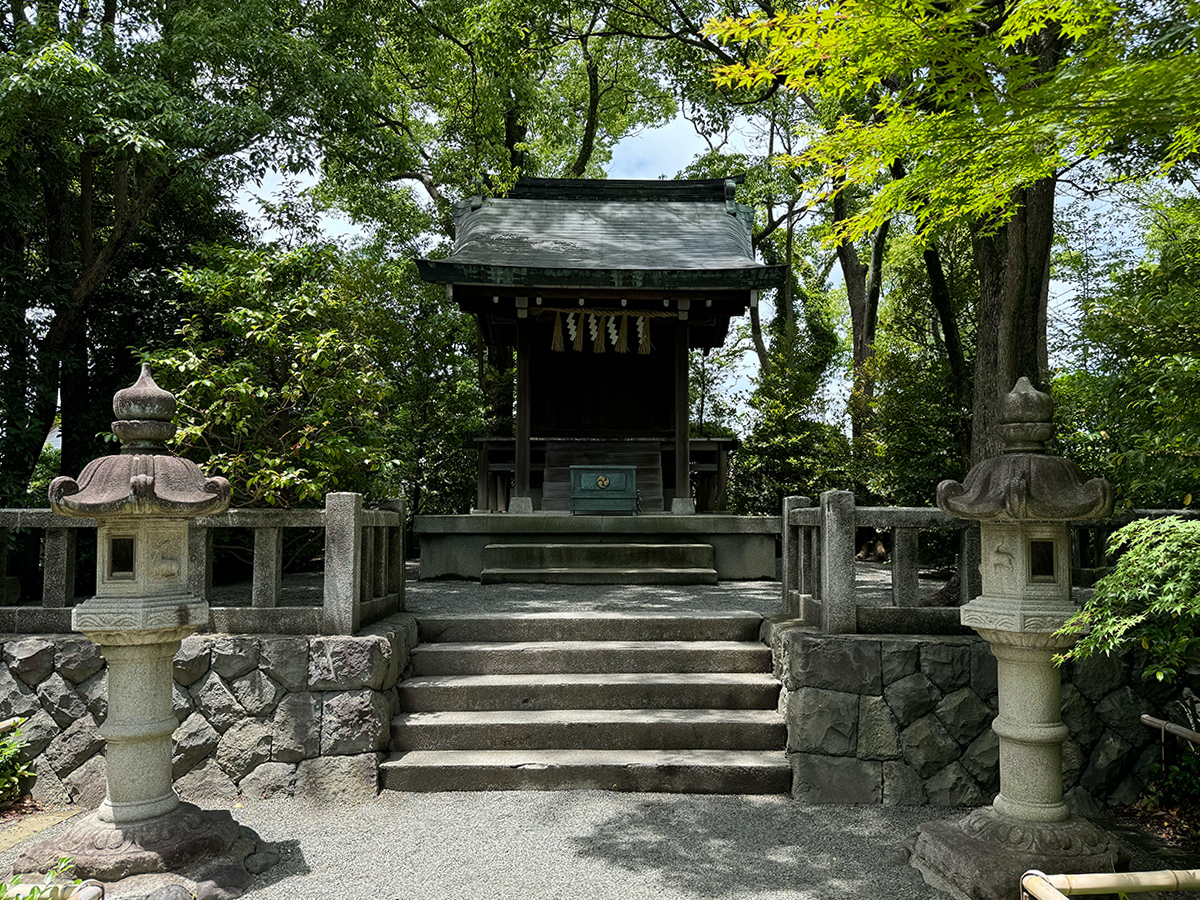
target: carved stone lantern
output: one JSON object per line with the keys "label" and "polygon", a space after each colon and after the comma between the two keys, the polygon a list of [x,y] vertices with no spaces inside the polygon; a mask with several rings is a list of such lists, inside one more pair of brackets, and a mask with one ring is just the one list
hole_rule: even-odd
{"label": "carved stone lantern", "polygon": [[992,805],[958,818],[923,824],[913,856],[913,864],[943,879],[973,898],[1000,900],[1017,897],[1019,877],[1030,867],[1054,873],[1112,871],[1123,853],[1113,837],[1072,814],[1062,799],[1062,746],[1068,734],[1061,717],[1061,676],[1053,662],[1054,654],[1073,645],[1075,639],[1054,634],[1076,610],[1070,586],[1070,521],[1111,516],[1113,491],[1104,479],[1087,480],[1074,462],[1045,454],[1044,442],[1053,436],[1052,400],[1022,377],[1001,403],[999,428],[1004,452],[973,467],[962,484],[945,480],[938,487],[938,506],[950,516],[980,520],[982,594],[961,609],[961,621],[987,639],[998,666],[999,713],[992,726],[1000,741],[1000,790]]}
{"label": "carved stone lantern", "polygon": [[59,514],[97,519],[97,595],[73,610],[72,627],[98,644],[108,663],[108,714],[100,730],[106,742],[107,795],[98,810],[62,834],[25,850],[17,870],[45,869],[63,855],[73,857],[77,875],[110,880],[137,873],[166,871],[226,852],[238,837],[238,826],[227,811],[205,811],[180,801],[172,786],[172,735],[177,725],[172,702],[172,662],[183,638],[209,621],[206,602],[188,590],[188,520],[224,511],[230,502],[230,485],[224,478],[206,478],[196,464],[168,453],[165,443],[174,433],[175,398],[155,384],[146,365],[136,384],[115,394],[113,431],[123,443],[122,453],[88,463],[79,478],[57,477],[48,488],[52,508]]}

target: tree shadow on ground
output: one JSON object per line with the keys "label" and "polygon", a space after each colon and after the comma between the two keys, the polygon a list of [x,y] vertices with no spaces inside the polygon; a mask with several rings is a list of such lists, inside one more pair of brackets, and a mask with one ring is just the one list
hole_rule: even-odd
{"label": "tree shadow on ground", "polygon": [[637,811],[610,819],[576,841],[576,853],[637,874],[657,876],[665,887],[697,897],[751,896],[779,891],[796,898],[895,897],[911,900],[945,897],[924,883],[919,873],[908,866],[905,843],[915,831],[915,824],[899,822],[875,808],[842,808],[836,815],[828,808],[803,807],[775,798],[731,797],[707,798],[700,803],[681,801],[675,796],[665,795],[645,800]]}

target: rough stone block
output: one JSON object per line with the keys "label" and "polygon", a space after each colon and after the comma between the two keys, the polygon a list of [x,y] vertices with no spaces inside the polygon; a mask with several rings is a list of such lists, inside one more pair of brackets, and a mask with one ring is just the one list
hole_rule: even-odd
{"label": "rough stone block", "polygon": [[882,689],[882,682],[879,641],[853,637],[813,636],[805,635],[793,642],[790,666],[793,683],[790,688],[810,687],[858,694],[879,694]]}
{"label": "rough stone block", "polygon": [[1113,806],[1128,806],[1137,802],[1144,789],[1144,784],[1136,776],[1129,774],[1112,790],[1108,798],[1108,805]]}
{"label": "rough stone block", "polygon": [[1095,703],[1127,681],[1127,666],[1121,658],[1108,655],[1095,655],[1084,659],[1074,660],[1071,664],[1070,680],[1081,692],[1088,699]]}
{"label": "rough stone block", "polygon": [[844,757],[834,757],[803,753],[789,755],[793,772],[793,798],[800,802],[811,804],[879,804],[882,799],[882,762]]}
{"label": "rough stone block", "polygon": [[279,637],[273,636],[261,639],[259,660],[261,670],[290,691],[301,692],[306,690],[308,679],[309,653],[308,639],[304,637]]}
{"label": "rough stone block", "polygon": [[33,715],[41,709],[40,701],[33,689],[22,681],[12,675],[6,666],[0,666],[0,719],[6,719],[14,717],[28,717]]}
{"label": "rough stone block", "polygon": [[1091,818],[1104,812],[1105,806],[1085,789],[1076,785],[1064,794],[1064,800],[1069,808],[1075,815],[1087,818]]}
{"label": "rough stone block", "polygon": [[788,749],[794,752],[823,754],[829,756],[852,756],[856,753],[858,708],[859,697],[854,694],[811,688],[801,688],[789,694],[787,715]]}
{"label": "rough stone block", "polygon": [[1078,742],[1069,739],[1063,743],[1062,754],[1062,776],[1064,787],[1069,788],[1076,785],[1087,763],[1087,754]]}
{"label": "rough stone block", "polygon": [[1127,684],[1108,694],[1096,704],[1095,712],[1101,721],[1135,747],[1141,746],[1153,734],[1148,728],[1141,724],[1140,717],[1143,712],[1149,712],[1145,703]]}
{"label": "rough stone block", "polygon": [[919,806],[927,803],[922,779],[912,767],[901,761],[888,760],[884,762],[882,768],[883,790],[883,805],[888,806]]}
{"label": "rough stone block", "polygon": [[950,735],[960,744],[967,744],[976,739],[984,729],[988,727],[992,717],[991,711],[970,688],[963,688],[944,697],[935,708],[935,714]]}
{"label": "rough stone block", "polygon": [[859,698],[858,731],[856,756],[866,759],[897,759],[900,755],[899,729],[894,717],[882,697],[864,695]]}
{"label": "rough stone block", "polygon": [[999,739],[993,730],[989,727],[967,747],[960,760],[970,775],[990,791],[998,791],[999,781]]}
{"label": "rough stone block", "polygon": [[919,645],[916,640],[881,640],[880,645],[882,682],[885,687],[902,678],[919,671]]}
{"label": "rough stone block", "polygon": [[1088,764],[1080,778],[1080,785],[1099,799],[1107,799],[1111,791],[1120,781],[1126,768],[1127,758],[1132,749],[1131,745],[1113,731],[1106,730],[1092,751]]}
{"label": "rough stone block", "polygon": [[79,686],[78,691],[85,700],[89,712],[97,723],[103,723],[107,714],[107,669],[103,669]]}
{"label": "rough stone block", "polygon": [[65,777],[62,780],[73,802],[86,809],[96,809],[105,798],[107,789],[106,772],[106,761],[103,755],[98,754],[92,757]]}
{"label": "rough stone block", "polygon": [[951,762],[956,760],[960,754],[959,746],[935,717],[926,715],[902,731],[901,740],[904,758],[918,773],[922,778],[928,778]]}
{"label": "rough stone block", "polygon": [[261,716],[270,714],[286,691],[281,685],[259,668],[230,683],[231,689],[241,705],[251,716]]}
{"label": "rough stone block", "polygon": [[73,723],[47,746],[43,756],[57,775],[65,780],[66,774],[73,771],[102,749],[103,739],[94,721],[90,717],[86,716]]}
{"label": "rough stone block", "polygon": [[322,707],[320,751],[323,757],[367,753],[383,750],[387,747],[390,735],[391,706],[386,697],[378,691],[360,690],[326,693]]}
{"label": "rough stone block", "polygon": [[297,765],[289,763],[267,762],[261,764],[242,779],[238,786],[243,796],[265,799],[287,796],[294,794]]}
{"label": "rough stone block", "polygon": [[925,782],[925,790],[928,801],[931,805],[947,807],[973,807],[982,805],[984,801],[983,793],[979,786],[960,763],[953,762],[937,772]]}
{"label": "rough stone block", "polygon": [[10,672],[30,687],[35,686],[52,673],[54,667],[55,649],[52,643],[41,638],[32,637],[9,641],[3,645],[3,658]]}
{"label": "rough stone block", "polygon": [[20,728],[20,736],[26,742],[25,755],[27,759],[33,759],[40,755],[62,729],[54,719],[44,710],[38,710],[35,714],[27,719]]}
{"label": "rough stone block", "polygon": [[191,694],[196,703],[197,710],[203,715],[218,732],[222,733],[245,716],[245,712],[225,683],[214,669],[210,669],[191,689]]}
{"label": "rough stone block", "polygon": [[321,699],[319,695],[308,693],[295,693],[284,696],[274,711],[272,730],[272,760],[282,762],[295,762],[317,756],[320,752],[321,718]]}
{"label": "rough stone block", "polygon": [[54,720],[60,728],[67,728],[75,721],[88,714],[86,701],[74,690],[74,686],[57,672],[53,672],[38,684],[36,692],[43,708]]}
{"label": "rough stone block", "polygon": [[55,667],[59,674],[74,684],[81,684],[105,667],[105,661],[97,645],[86,638],[73,636],[57,640],[55,652]]}
{"label": "rough stone block", "polygon": [[49,766],[42,766],[37,769],[34,779],[29,788],[30,794],[36,802],[46,807],[59,807],[64,806],[72,802],[70,794],[65,784],[57,777]]}
{"label": "rough stone block", "polygon": [[172,688],[172,698],[173,712],[178,722],[182,722],[195,711],[195,701],[187,690],[181,687],[177,683],[173,683]]}
{"label": "rough stone block", "polygon": [[996,696],[998,692],[998,675],[996,661],[987,642],[982,639],[971,643],[971,663],[970,686],[981,698],[988,699]]}
{"label": "rough stone block", "polygon": [[217,746],[215,757],[221,768],[236,784],[258,766],[270,760],[272,738],[270,728],[263,720],[248,718],[234,723],[221,737]]}
{"label": "rough stone block", "polygon": [[375,796],[378,790],[378,776],[379,756],[373,752],[359,755],[322,757],[304,760],[297,766],[295,792],[297,798],[316,803],[344,803]]}
{"label": "rough stone block", "polygon": [[211,646],[211,668],[227,682],[247,674],[258,666],[259,654],[258,641],[241,635],[216,638]]}
{"label": "rough stone block", "polygon": [[185,687],[189,687],[202,677],[210,668],[211,660],[211,650],[213,639],[207,636],[192,635],[184,639],[173,660],[173,674],[175,682]]}
{"label": "rough stone block", "polygon": [[921,671],[941,690],[948,693],[969,685],[971,673],[971,644],[965,643],[937,642],[939,643],[923,643],[920,650],[921,662]]}
{"label": "rough stone block", "polygon": [[884,690],[884,699],[902,727],[910,724],[933,709],[939,701],[941,694],[928,678],[919,672],[898,680]]}
{"label": "rough stone block", "polygon": [[1092,748],[1103,734],[1104,728],[1103,722],[1097,717],[1090,703],[1074,684],[1063,684],[1062,689],[1062,718],[1072,738],[1077,741],[1085,748]]}
{"label": "rough stone block", "polygon": [[194,713],[187,718],[176,730],[173,736],[172,776],[178,778],[190,771],[202,760],[207,757],[216,749],[220,736],[202,716]]}
{"label": "rough stone block", "polygon": [[214,758],[210,756],[193,769],[175,781],[175,789],[182,800],[199,804],[210,804],[220,801],[232,802],[238,797],[238,791],[235,785],[222,770]]}
{"label": "rough stone block", "polygon": [[316,691],[341,691],[367,688],[378,690],[383,685],[391,659],[391,642],[375,634],[357,637],[338,636],[313,638],[310,642],[309,673],[309,689]]}

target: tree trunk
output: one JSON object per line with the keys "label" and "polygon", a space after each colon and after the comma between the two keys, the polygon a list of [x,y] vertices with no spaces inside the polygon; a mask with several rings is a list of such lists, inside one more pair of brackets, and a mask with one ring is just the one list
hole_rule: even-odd
{"label": "tree trunk", "polygon": [[1054,207],[1055,179],[1044,179],[1013,195],[1018,212],[1005,224],[987,235],[977,228],[973,243],[975,260],[980,279],[976,368],[970,460],[972,464],[1001,452],[996,429],[1000,399],[1011,390],[1018,378],[1025,375],[1037,388],[1046,389],[1047,370],[1046,327]]}

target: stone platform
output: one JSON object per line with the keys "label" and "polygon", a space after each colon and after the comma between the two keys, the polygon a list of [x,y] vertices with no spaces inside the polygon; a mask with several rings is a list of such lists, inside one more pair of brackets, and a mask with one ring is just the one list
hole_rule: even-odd
{"label": "stone platform", "polygon": [[600,515],[572,516],[566,513],[540,513],[526,514],[483,514],[415,517],[415,529],[421,550],[421,578],[481,579],[488,565],[486,548],[508,545],[586,545],[608,551],[607,567],[624,570],[646,566],[644,560],[634,559],[647,546],[680,545],[709,545],[712,549],[712,566],[718,580],[755,580],[776,578],[776,544],[781,531],[780,517],[716,515],[666,515],[612,516]]}

